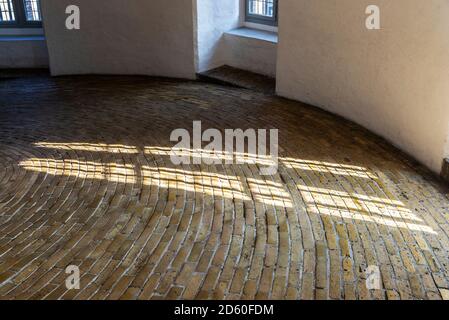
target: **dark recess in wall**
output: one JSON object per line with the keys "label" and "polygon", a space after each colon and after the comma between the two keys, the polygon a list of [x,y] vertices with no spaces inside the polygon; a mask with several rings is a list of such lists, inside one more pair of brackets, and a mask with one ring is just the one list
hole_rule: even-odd
{"label": "dark recess in wall", "polygon": [[444,180],[449,183],[449,158],[445,158],[443,161],[442,172],[441,170],[441,175]]}

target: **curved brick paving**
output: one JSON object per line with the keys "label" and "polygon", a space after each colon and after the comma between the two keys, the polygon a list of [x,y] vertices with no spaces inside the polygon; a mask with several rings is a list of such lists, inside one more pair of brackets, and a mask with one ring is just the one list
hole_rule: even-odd
{"label": "curved brick paving", "polygon": [[[254,299],[310,298],[351,299],[438,299],[448,294],[449,203],[444,190],[431,175],[384,142],[354,124],[302,104],[245,90],[201,83],[130,77],[85,77],[59,78],[35,77],[26,79],[10,79],[0,81],[0,297],[4,299],[86,299],[161,299]],[[258,168],[261,163],[240,165],[192,165],[174,166],[169,160],[169,133],[176,128],[192,128],[192,120],[203,120],[203,128],[280,128],[280,169],[276,176],[260,176]],[[66,291],[64,269],[69,265],[78,265],[81,270],[81,290]],[[364,271],[367,266],[379,266],[382,276],[382,290],[367,291]]]}

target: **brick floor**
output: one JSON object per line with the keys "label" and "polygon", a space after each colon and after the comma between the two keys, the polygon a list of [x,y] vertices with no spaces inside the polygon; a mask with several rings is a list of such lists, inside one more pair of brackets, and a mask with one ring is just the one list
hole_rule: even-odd
{"label": "brick floor", "polygon": [[[427,171],[379,138],[351,123],[306,105],[247,90],[210,84],[139,77],[79,77],[54,78],[36,77],[0,80],[0,299],[365,299],[440,299],[449,297],[449,203],[445,188]],[[274,176],[260,176],[257,164],[233,165],[172,165],[169,156],[171,131],[176,128],[192,128],[192,120],[202,120],[204,128],[279,128],[280,156],[279,173]],[[67,290],[65,268],[70,265],[80,266],[81,290]],[[381,271],[381,289],[367,290],[365,270],[373,265]]]}

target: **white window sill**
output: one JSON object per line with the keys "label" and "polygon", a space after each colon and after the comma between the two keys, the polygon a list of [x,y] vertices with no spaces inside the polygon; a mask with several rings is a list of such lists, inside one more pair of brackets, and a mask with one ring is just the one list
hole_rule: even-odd
{"label": "white window sill", "polygon": [[42,28],[1,28],[0,26],[0,36],[43,36],[44,32]]}
{"label": "white window sill", "polygon": [[226,34],[236,36],[254,39],[265,41],[273,43],[277,43],[278,41],[278,35],[277,33],[268,31],[255,29],[244,27],[236,29],[226,32]]}

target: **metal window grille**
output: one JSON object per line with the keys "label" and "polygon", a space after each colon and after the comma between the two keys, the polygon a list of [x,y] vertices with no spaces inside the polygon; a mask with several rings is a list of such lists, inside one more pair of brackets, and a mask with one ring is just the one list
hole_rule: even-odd
{"label": "metal window grille", "polygon": [[0,27],[11,27],[16,28],[27,27],[41,27],[42,23],[42,18],[40,6],[40,0],[0,0]]}
{"label": "metal window grille", "polygon": [[251,22],[258,23],[275,26],[277,25],[277,12],[278,0],[246,0],[246,21]]}
{"label": "metal window grille", "polygon": [[12,0],[0,0],[0,22],[11,22],[15,21],[15,17],[13,5]]}
{"label": "metal window grille", "polygon": [[24,0],[24,2],[25,16],[27,21],[41,21],[41,14],[40,9],[39,0]]}

